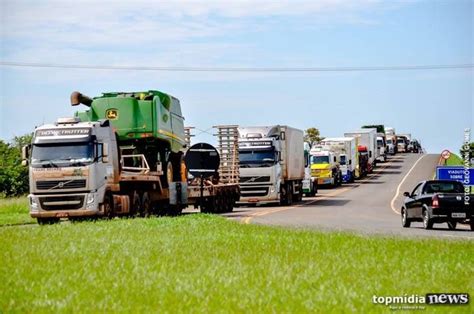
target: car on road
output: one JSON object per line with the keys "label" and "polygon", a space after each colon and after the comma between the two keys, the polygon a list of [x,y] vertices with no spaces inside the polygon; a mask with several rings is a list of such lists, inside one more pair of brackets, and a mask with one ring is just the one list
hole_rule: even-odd
{"label": "car on road", "polygon": [[429,180],[418,183],[411,193],[407,192],[404,193],[405,199],[401,211],[402,226],[406,228],[410,227],[411,222],[418,221],[423,222],[424,229],[431,229],[434,223],[448,223],[448,228],[454,230],[459,222],[468,222],[472,231],[474,231],[474,194],[465,195],[464,185],[458,181],[450,180]]}

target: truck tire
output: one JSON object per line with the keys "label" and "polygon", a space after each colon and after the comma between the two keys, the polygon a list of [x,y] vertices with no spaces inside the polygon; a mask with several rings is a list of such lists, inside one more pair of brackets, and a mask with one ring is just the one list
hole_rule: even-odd
{"label": "truck tire", "polygon": [[201,213],[215,213],[216,209],[216,198],[214,197],[209,197],[204,200],[200,207]]}
{"label": "truck tire", "polygon": [[280,200],[280,205],[287,206],[291,205],[292,203],[292,197],[291,188],[290,184],[286,183],[281,187]]}
{"label": "truck tire", "polygon": [[114,211],[113,197],[111,193],[109,192],[108,191],[105,195],[103,204],[104,208],[104,217],[109,219],[113,218],[115,214]]}
{"label": "truck tire", "polygon": [[407,212],[405,208],[402,208],[401,211],[401,213],[402,227],[407,228],[409,228],[411,224],[411,220],[407,217]]}
{"label": "truck tire", "polygon": [[59,223],[60,219],[58,218],[54,218],[54,217],[52,218],[37,218],[37,221],[39,225],[49,225]]}
{"label": "truck tire", "polygon": [[144,192],[141,198],[141,204],[140,208],[138,212],[140,217],[148,217],[151,215],[152,211],[152,206],[150,198],[148,192]]}
{"label": "truck tire", "polygon": [[170,204],[167,212],[169,216],[177,216],[181,214],[183,209],[182,205],[172,205]]}
{"label": "truck tire", "polygon": [[432,229],[433,225],[433,222],[429,214],[429,213],[428,209],[424,208],[422,213],[423,223],[424,228],[428,230],[428,229]]}
{"label": "truck tire", "polygon": [[135,189],[131,194],[130,197],[131,202],[130,207],[130,212],[132,216],[134,216],[139,215],[139,214],[141,210],[141,198],[139,194]]}

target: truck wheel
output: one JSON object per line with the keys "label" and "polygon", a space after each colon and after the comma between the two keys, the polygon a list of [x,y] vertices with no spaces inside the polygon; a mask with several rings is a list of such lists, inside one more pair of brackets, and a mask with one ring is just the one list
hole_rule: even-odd
{"label": "truck wheel", "polygon": [[209,197],[203,201],[203,204],[201,204],[200,209],[202,213],[214,213],[216,208],[216,198],[214,197]]}
{"label": "truck wheel", "polygon": [[401,211],[402,226],[405,228],[409,228],[411,224],[411,220],[407,218],[407,212],[405,208],[402,208]]}
{"label": "truck wheel", "polygon": [[152,207],[151,200],[150,200],[148,192],[144,192],[141,198],[141,205],[138,213],[140,217],[148,217],[151,215]]}
{"label": "truck wheel", "polygon": [[132,216],[138,215],[140,213],[141,209],[141,199],[137,191],[135,189],[132,194],[130,196],[131,202],[131,206],[130,211]]}
{"label": "truck wheel", "polygon": [[457,222],[455,221],[449,221],[447,222],[449,230],[455,230],[457,225]]}
{"label": "truck wheel", "polygon": [[109,218],[113,218],[114,214],[113,197],[110,193],[111,192],[107,192],[104,198],[104,204],[103,202],[104,210],[104,217]]}
{"label": "truck wheel", "polygon": [[290,189],[288,184],[284,184],[281,188],[280,199],[280,205],[291,205],[292,203],[292,194],[290,194]]}
{"label": "truck wheel", "polygon": [[37,218],[37,221],[39,225],[49,225],[58,223],[61,220],[58,218]]}
{"label": "truck wheel", "polygon": [[425,229],[432,229],[433,225],[433,222],[431,218],[430,217],[429,213],[427,209],[424,209],[422,215],[423,221],[423,225]]}
{"label": "truck wheel", "polygon": [[183,209],[181,205],[169,205],[168,210],[168,215],[171,216],[177,216],[181,214]]}

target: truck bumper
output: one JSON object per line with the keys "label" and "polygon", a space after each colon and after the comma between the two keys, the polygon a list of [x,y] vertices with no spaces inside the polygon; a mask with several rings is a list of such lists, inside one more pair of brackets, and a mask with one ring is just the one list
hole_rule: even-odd
{"label": "truck bumper", "polygon": [[102,216],[103,212],[99,204],[98,193],[79,193],[77,194],[68,194],[34,195],[30,194],[28,197],[31,217],[36,218],[51,218],[56,217],[56,218],[79,217]]}
{"label": "truck bumper", "polygon": [[319,186],[330,185],[334,185],[335,183],[335,182],[334,178],[330,177],[328,178],[317,178],[318,187]]}
{"label": "truck bumper", "polygon": [[241,185],[240,190],[241,195],[240,200],[236,203],[240,205],[251,204],[264,204],[275,203],[280,201],[280,195],[275,186],[271,185],[272,186],[245,185]]}

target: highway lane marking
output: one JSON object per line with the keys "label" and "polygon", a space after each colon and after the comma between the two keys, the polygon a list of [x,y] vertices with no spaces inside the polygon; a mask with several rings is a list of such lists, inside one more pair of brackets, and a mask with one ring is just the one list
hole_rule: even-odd
{"label": "highway lane marking", "polygon": [[474,237],[465,236],[451,235],[447,234],[449,235],[444,234],[446,235],[442,235],[440,236],[448,237],[457,238],[461,238],[473,240],[474,238]]}
{"label": "highway lane marking", "polygon": [[392,210],[398,215],[400,215],[400,212],[396,210],[395,206],[394,204],[400,193],[400,188],[407,178],[411,173],[418,163],[422,159],[428,155],[424,155],[419,158],[406,174],[402,180],[399,184],[395,195],[392,199],[390,205]]}
{"label": "highway lane marking", "polygon": [[[286,207],[274,208],[263,211],[259,211],[251,214],[245,218],[241,220],[244,224],[249,224],[253,218],[268,215],[274,213],[288,210],[317,203],[318,201],[325,200],[343,193],[349,190],[356,188],[358,186],[351,186],[345,187],[337,190],[329,194],[323,195],[319,198],[297,205],[290,207]],[[373,177],[379,172],[383,170],[392,164],[391,162],[386,162],[382,168],[375,170],[372,174],[361,180],[355,183],[361,183],[369,181]]]}

